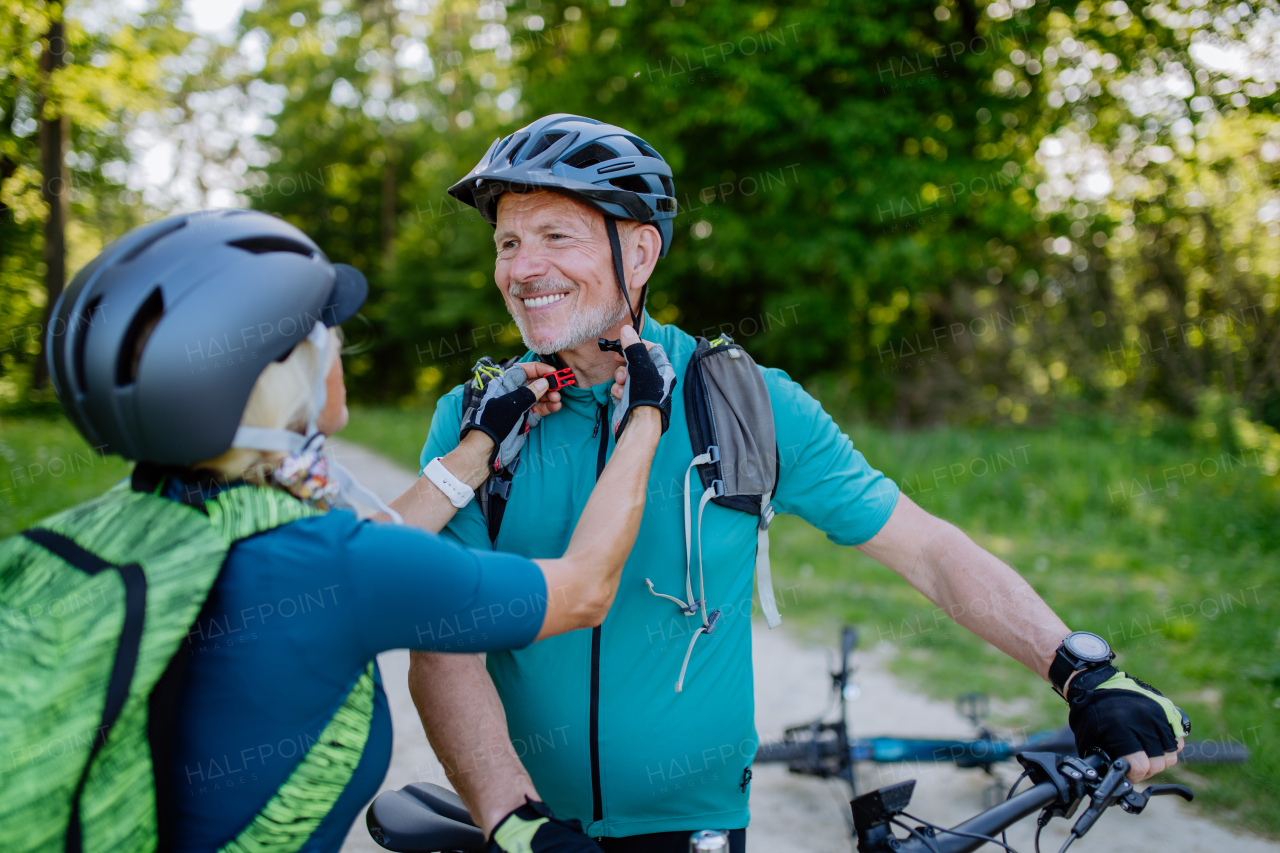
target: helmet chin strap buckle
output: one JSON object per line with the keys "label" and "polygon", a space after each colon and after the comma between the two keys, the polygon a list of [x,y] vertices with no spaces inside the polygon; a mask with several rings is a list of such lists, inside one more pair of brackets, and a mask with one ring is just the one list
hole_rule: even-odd
{"label": "helmet chin strap buckle", "polygon": [[564,387],[571,386],[576,384],[576,378],[572,368],[567,367],[544,376],[548,383],[548,391],[557,391]]}
{"label": "helmet chin strap buckle", "polygon": [[610,340],[601,336],[598,340],[598,347],[603,352],[615,352],[619,354],[623,354],[623,348],[620,339],[616,340]]}

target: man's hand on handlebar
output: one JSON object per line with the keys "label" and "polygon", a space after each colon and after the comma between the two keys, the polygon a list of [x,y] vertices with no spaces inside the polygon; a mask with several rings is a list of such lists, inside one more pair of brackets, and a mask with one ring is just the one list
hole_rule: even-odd
{"label": "man's hand on handlebar", "polygon": [[1129,781],[1137,783],[1177,764],[1177,754],[1185,745],[1185,735],[1189,733],[1189,720],[1174,704],[1156,689],[1111,666],[1106,666],[1093,671],[1080,673],[1067,684],[1067,696],[1071,708],[1069,719],[1079,753],[1084,756],[1097,747],[1109,755],[1121,756],[1130,764]]}

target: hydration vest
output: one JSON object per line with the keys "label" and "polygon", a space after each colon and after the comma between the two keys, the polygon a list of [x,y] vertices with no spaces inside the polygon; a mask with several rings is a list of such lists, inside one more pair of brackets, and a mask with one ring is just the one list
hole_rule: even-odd
{"label": "hydration vest", "polygon": [[[700,634],[713,632],[721,612],[706,613],[705,596],[695,599],[692,581],[694,561],[691,473],[697,467],[702,487],[697,512],[699,578],[703,573],[701,554],[701,518],[708,502],[757,516],[756,575],[762,610],[770,629],[781,623],[772,585],[768,530],[775,513],[770,501],[777,488],[780,464],[770,397],[761,372],[749,354],[726,333],[711,341],[699,336],[684,377],[684,397],[690,440],[695,454],[685,474],[686,599],[660,593],[647,581],[652,594],[671,600],[688,616],[702,610],[702,626],[693,633],[676,688],[679,693],[693,646]],[[496,541],[519,462],[518,454],[475,491],[492,543]],[[516,358],[498,362],[484,356],[473,367],[473,378],[463,386],[463,422],[467,421],[467,410],[478,404],[489,381],[517,362]]]}
{"label": "hydration vest", "polygon": [[[69,853],[148,853],[172,848],[174,787],[170,777],[177,708],[188,651],[183,647],[236,541],[321,512],[278,489],[246,485],[229,488],[195,507],[136,490],[125,482],[99,497],[56,515],[0,543],[0,815],[0,849],[10,853],[65,851]],[[332,808],[353,775],[367,740],[373,713],[374,665],[371,661],[321,735],[261,811],[221,850],[230,853],[296,853]]]}

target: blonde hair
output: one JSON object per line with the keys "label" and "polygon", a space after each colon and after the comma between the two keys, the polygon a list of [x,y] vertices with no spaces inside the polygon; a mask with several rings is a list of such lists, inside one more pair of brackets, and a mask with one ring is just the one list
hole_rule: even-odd
{"label": "blonde hair", "polygon": [[[329,342],[324,365],[320,364],[320,350],[309,340],[300,341],[285,360],[269,364],[260,375],[251,392],[239,425],[275,429],[284,429],[304,433],[311,420],[320,414],[315,391],[318,379],[326,377],[340,351],[341,343],[336,330],[331,328],[328,332]],[[286,454],[279,451],[267,451],[248,448],[232,448],[219,456],[193,467],[214,471],[228,481],[242,479],[256,483],[269,483],[269,476]]]}

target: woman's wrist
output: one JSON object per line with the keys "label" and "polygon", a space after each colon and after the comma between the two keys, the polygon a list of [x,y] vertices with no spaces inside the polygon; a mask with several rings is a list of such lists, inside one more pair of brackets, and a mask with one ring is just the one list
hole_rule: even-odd
{"label": "woman's wrist", "polygon": [[631,412],[625,428],[619,438],[619,444],[625,443],[630,436],[639,435],[656,444],[662,433],[662,418],[660,410],[655,407],[646,405],[638,407]]}
{"label": "woman's wrist", "polygon": [[494,445],[493,440],[481,430],[475,429],[468,432],[453,451],[442,458],[442,462],[451,474],[474,488],[478,488],[489,476],[488,464]]}

